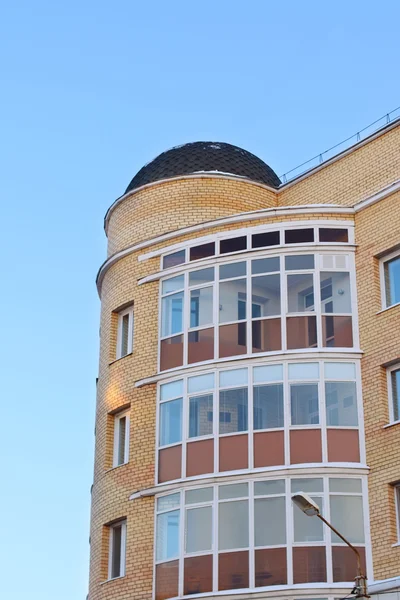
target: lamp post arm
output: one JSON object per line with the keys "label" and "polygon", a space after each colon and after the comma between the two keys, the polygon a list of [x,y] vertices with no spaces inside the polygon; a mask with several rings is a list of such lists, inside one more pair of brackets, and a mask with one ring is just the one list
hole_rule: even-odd
{"label": "lamp post arm", "polygon": [[359,577],[363,577],[365,578],[366,576],[362,574],[361,565],[361,559],[359,551],[345,538],[340,533],[340,532],[335,529],[319,512],[317,515],[319,519],[325,523],[339,538],[349,546],[356,555],[357,559],[357,573]]}

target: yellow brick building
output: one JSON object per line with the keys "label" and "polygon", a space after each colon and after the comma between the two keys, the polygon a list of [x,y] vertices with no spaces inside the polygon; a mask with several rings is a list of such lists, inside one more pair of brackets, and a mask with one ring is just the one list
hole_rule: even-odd
{"label": "yellow brick building", "polygon": [[282,183],[270,167],[249,152],[227,144],[199,142],[168,150],[144,167],[107,212],[108,257],[99,270],[97,282],[101,303],[101,342],[96,414],[96,447],[92,502],[89,600],[165,600],[172,598],[342,598],[350,594],[356,573],[355,554],[316,517],[307,517],[292,503],[292,494],[306,492],[318,505],[322,513],[359,551],[371,594],[395,592],[400,585],[399,489],[400,467],[400,124],[397,120],[342,153],[288,183]]}

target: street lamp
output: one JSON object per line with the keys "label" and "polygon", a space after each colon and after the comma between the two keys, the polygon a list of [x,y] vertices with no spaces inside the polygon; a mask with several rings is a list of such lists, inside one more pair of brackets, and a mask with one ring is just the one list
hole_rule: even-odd
{"label": "street lamp", "polygon": [[305,492],[300,492],[292,496],[292,501],[302,512],[308,516],[317,516],[322,521],[341,539],[349,546],[356,555],[357,559],[357,575],[355,578],[355,586],[352,592],[355,594],[356,598],[369,598],[367,591],[367,580],[366,575],[362,573],[361,564],[361,558],[358,550],[325,519],[320,513],[319,507]]}

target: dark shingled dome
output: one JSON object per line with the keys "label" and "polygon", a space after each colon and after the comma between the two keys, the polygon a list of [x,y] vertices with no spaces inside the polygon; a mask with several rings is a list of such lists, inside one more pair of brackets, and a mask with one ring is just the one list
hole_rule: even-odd
{"label": "dark shingled dome", "polygon": [[142,168],[134,177],[127,188],[125,193],[149,183],[178,176],[204,172],[215,172],[239,176],[277,188],[281,183],[280,179],[272,169],[258,157],[247,151],[231,144],[215,142],[194,142],[175,147],[162,153]]}

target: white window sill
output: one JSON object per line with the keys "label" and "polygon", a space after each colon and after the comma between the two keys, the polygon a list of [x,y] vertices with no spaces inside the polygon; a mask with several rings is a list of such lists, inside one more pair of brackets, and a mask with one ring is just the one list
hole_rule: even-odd
{"label": "white window sill", "polygon": [[[129,464],[129,461],[122,463],[118,465],[113,466],[108,469],[105,470],[105,473],[108,473],[126,465]],[[109,581],[108,579],[107,581]]]}
{"label": "white window sill", "polygon": [[[398,420],[387,424],[383,426],[383,429],[386,429],[400,424],[400,420]],[[400,542],[399,543],[400,545]]]}
{"label": "white window sill", "polygon": [[376,313],[378,315],[391,309],[396,307],[400,306],[400,302],[399,302],[384,308]]}
{"label": "white window sill", "polygon": [[392,544],[392,548],[396,547],[400,547],[400,541],[398,542],[397,542],[394,544]]}
{"label": "white window sill", "polygon": [[124,575],[120,575],[120,576],[108,579],[100,583],[100,585],[104,585],[111,582],[119,580],[125,577],[125,573]]}
{"label": "white window sill", "polygon": [[115,359],[110,362],[109,361],[109,366],[130,356],[132,356],[133,352],[133,351],[125,355]]}

